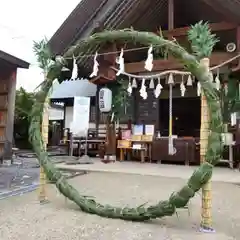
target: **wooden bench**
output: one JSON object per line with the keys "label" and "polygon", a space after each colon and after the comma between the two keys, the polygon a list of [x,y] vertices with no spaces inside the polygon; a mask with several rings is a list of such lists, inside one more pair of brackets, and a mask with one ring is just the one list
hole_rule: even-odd
{"label": "wooden bench", "polygon": [[[74,137],[71,142],[71,140],[70,139],[66,140],[68,147],[68,149],[69,155],[72,150],[74,156],[75,155],[79,155],[79,156],[83,153],[85,148],[84,147],[84,146],[87,141],[88,149],[88,154],[92,156],[97,156],[98,154],[101,158],[103,157],[105,152],[106,132],[106,128],[92,129],[90,128],[88,131],[88,137],[87,139],[82,137]],[[116,138],[118,138],[119,134],[119,129],[116,129]],[[71,143],[73,148],[71,151]]]}

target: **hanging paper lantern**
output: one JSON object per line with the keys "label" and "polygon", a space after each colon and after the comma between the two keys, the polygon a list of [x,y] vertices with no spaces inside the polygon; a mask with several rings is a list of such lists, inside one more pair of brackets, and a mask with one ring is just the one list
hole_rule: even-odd
{"label": "hanging paper lantern", "polygon": [[149,87],[150,89],[154,89],[155,87],[154,83],[154,79],[151,79],[150,82]]}
{"label": "hanging paper lantern", "polygon": [[99,70],[98,66],[99,68],[99,64],[97,60],[98,54],[96,51],[94,58],[94,61],[93,70],[90,76],[90,78],[98,76],[97,75]]}
{"label": "hanging paper lantern", "polygon": [[192,75],[189,75],[187,80],[187,84],[185,85],[190,86],[194,85],[193,84],[193,82],[191,76]]}
{"label": "hanging paper lantern", "polygon": [[116,60],[116,63],[119,64],[119,69],[117,73],[116,72],[116,76],[120,76],[119,75],[124,73],[125,69],[124,62],[123,53],[123,49],[121,49],[121,52],[119,56]]}
{"label": "hanging paper lantern", "polygon": [[135,78],[133,78],[132,84],[132,88],[137,88],[137,83]]}
{"label": "hanging paper lantern", "polygon": [[151,45],[148,51],[148,55],[146,60],[145,63],[145,69],[149,71],[152,71],[153,65],[153,54],[152,53],[153,49],[152,45]]}
{"label": "hanging paper lantern", "polygon": [[99,90],[99,108],[101,112],[109,112],[111,111],[112,103],[112,91],[108,88],[104,87]]}

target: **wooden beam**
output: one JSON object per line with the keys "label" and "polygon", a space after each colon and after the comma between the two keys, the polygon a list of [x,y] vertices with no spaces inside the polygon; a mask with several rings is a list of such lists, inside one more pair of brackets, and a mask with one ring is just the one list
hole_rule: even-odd
{"label": "wooden beam", "polygon": [[[237,24],[226,22],[218,22],[220,23],[215,23],[209,24],[210,29],[214,32],[218,31],[222,31],[231,30],[237,28],[238,26]],[[178,37],[187,35],[187,33],[190,29],[192,27],[181,27],[183,28],[178,28],[166,31],[163,31],[163,35],[166,37]]]}
{"label": "wooden beam", "polygon": [[[154,60],[154,66],[152,72],[159,72],[169,70],[178,70],[183,69],[184,66],[176,60],[174,59],[167,59],[165,60],[161,59],[159,60]],[[210,64],[211,66],[215,66],[220,64],[228,60],[236,55],[236,53],[228,53],[222,52],[224,53],[213,53],[211,57],[210,58]],[[128,73],[133,73],[133,74],[146,72],[145,67],[144,69],[145,63],[144,61],[141,62],[129,63],[125,64],[125,71]]]}
{"label": "wooden beam", "polygon": [[174,28],[174,0],[168,0],[168,30],[173,30]]}
{"label": "wooden beam", "polygon": [[[236,33],[237,45],[237,52],[239,52],[240,50],[240,26],[238,26],[237,29]],[[240,59],[238,59],[238,65],[231,70],[234,72],[239,71],[240,69]]]}

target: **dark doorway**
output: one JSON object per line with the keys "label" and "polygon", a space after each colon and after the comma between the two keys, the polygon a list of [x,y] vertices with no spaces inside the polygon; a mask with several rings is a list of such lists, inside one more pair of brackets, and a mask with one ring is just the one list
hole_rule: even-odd
{"label": "dark doorway", "polygon": [[[173,134],[180,136],[178,137],[185,136],[190,136],[199,137],[200,130],[201,114],[201,102],[199,97],[187,98],[173,98],[173,107],[172,111],[173,115]],[[160,117],[160,130],[162,136],[168,136],[169,132],[169,99],[160,99],[159,109]]]}

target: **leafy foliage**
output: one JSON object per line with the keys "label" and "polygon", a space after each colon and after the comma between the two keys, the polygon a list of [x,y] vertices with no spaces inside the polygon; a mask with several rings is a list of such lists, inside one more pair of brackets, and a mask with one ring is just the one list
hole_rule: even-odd
{"label": "leafy foliage", "polygon": [[14,131],[14,138],[17,146],[18,144],[23,145],[25,145],[20,147],[28,147],[28,130],[30,125],[30,121],[29,116],[31,112],[32,108],[34,104],[34,94],[32,93],[28,93],[25,89],[21,88],[20,89],[16,91],[15,110]]}
{"label": "leafy foliage", "polygon": [[211,54],[215,45],[219,40],[217,39],[215,34],[212,34],[208,24],[207,22],[203,23],[203,21],[201,21],[192,26],[191,28],[188,32],[188,39],[191,43],[191,48],[193,52],[194,55],[199,59],[201,59],[205,57],[209,57]]}
{"label": "leafy foliage", "polygon": [[37,58],[37,61],[40,68],[43,69],[44,72],[47,72],[52,64],[53,64],[53,61],[51,60],[52,54],[51,56],[51,52],[48,46],[48,40],[45,38],[38,42],[34,41],[33,46],[33,50]]}
{"label": "leafy foliage", "polygon": [[129,104],[129,97],[127,91],[127,83],[126,79],[120,78],[117,79],[117,80],[112,83],[107,84],[107,86],[110,90],[111,88],[113,98],[112,99],[112,109],[111,114],[114,113],[115,119],[123,119],[125,116],[125,111]]}
{"label": "leafy foliage", "polygon": [[222,103],[224,105],[222,105],[224,121],[225,123],[229,123],[230,121],[231,114],[235,112],[240,112],[240,105],[239,86],[239,80],[235,77],[237,76],[233,76],[230,74],[228,78],[227,90],[227,94],[225,93],[225,89],[222,89],[221,93],[222,99],[221,97]]}

